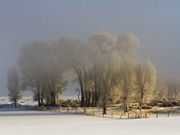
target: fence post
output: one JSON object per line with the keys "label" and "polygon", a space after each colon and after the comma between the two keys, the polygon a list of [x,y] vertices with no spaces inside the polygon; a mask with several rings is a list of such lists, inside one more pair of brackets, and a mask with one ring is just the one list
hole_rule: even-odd
{"label": "fence post", "polygon": [[69,105],[67,108],[67,112],[69,113]]}
{"label": "fence post", "polygon": [[158,118],[158,111],[156,114],[156,118]]}
{"label": "fence post", "polygon": [[122,119],[122,113],[120,113],[120,119]]}
{"label": "fence post", "polygon": [[113,119],[113,112],[111,112],[111,116]]}
{"label": "fence post", "polygon": [[170,114],[168,111],[168,116],[169,118]]}
{"label": "fence post", "polygon": [[86,108],[84,108],[84,114],[86,114]]}
{"label": "fence post", "polygon": [[77,106],[76,108],[76,115],[77,113]]}
{"label": "fence post", "polygon": [[147,113],[145,113],[145,118],[147,118]]}
{"label": "fence post", "polygon": [[61,105],[59,105],[59,112],[61,112]]}

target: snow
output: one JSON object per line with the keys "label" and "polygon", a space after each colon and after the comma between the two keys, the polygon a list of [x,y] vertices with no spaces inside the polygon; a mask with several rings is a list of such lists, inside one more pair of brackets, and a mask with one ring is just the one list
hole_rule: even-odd
{"label": "snow", "polygon": [[11,112],[0,112],[0,134],[5,135],[180,135],[180,129],[179,127],[180,123],[180,118],[179,116],[159,118],[140,119],[124,120],[107,118],[93,117],[89,116],[77,115],[62,113],[45,112],[33,111],[27,111],[21,112],[17,111]]}
{"label": "snow", "polygon": [[[37,102],[33,101],[33,98],[30,96],[25,96],[17,103],[20,103],[22,105],[37,105]],[[10,104],[13,103],[9,101],[9,97],[0,97],[0,104]]]}

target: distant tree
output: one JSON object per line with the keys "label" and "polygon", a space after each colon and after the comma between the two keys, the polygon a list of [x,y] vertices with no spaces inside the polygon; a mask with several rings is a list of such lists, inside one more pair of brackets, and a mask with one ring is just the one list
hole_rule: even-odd
{"label": "distant tree", "polygon": [[155,98],[156,101],[162,101],[166,100],[168,93],[168,87],[166,83],[165,83],[163,78],[160,76],[158,76],[157,81],[156,87]]}
{"label": "distant tree", "polygon": [[20,83],[19,78],[18,72],[16,68],[12,68],[12,69],[8,71],[7,82],[7,89],[8,87],[10,101],[13,101],[15,105],[15,107],[17,107],[17,103],[18,101],[21,97]]}
{"label": "distant tree", "polygon": [[177,80],[170,80],[172,81],[168,81],[167,84],[168,90],[167,97],[169,101],[173,101],[177,99],[180,92],[179,93],[180,89],[179,84]]}

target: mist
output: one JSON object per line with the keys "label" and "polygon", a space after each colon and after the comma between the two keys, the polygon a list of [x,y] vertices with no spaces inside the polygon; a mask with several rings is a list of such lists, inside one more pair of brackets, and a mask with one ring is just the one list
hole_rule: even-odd
{"label": "mist", "polygon": [[[43,2],[31,1],[26,2],[0,1],[0,16],[1,20],[0,25],[0,68],[1,72],[0,79],[0,96],[7,96],[7,85],[6,78],[8,69],[15,65],[18,67],[17,60],[21,53],[22,46],[33,43],[42,42],[48,46],[54,46],[54,48],[59,48],[58,43],[62,46],[73,43],[74,47],[69,47],[72,49],[60,48],[65,52],[61,58],[66,59],[65,61],[72,61],[68,54],[72,54],[75,52],[78,45],[83,46],[88,46],[88,52],[84,47],[80,54],[86,53],[84,54],[91,55],[87,58],[93,58],[92,54],[106,54],[110,51],[115,57],[121,52],[128,52],[135,57],[142,59],[146,58],[150,59],[163,79],[168,80],[179,79],[180,74],[179,69],[180,65],[179,54],[179,46],[180,40],[178,36],[180,32],[178,28],[180,22],[178,13],[180,4],[179,2],[158,1],[153,0],[148,2],[142,1],[135,2],[127,0],[129,1],[110,2],[105,0],[103,7],[101,2],[93,1],[89,2],[75,1],[77,2],[56,1],[52,2],[46,1]],[[92,53],[88,54],[90,49]],[[82,55],[76,56],[81,58]],[[58,52],[58,56],[62,54]],[[73,87],[70,91],[74,91]],[[69,62],[68,65],[63,65],[69,67]]]}

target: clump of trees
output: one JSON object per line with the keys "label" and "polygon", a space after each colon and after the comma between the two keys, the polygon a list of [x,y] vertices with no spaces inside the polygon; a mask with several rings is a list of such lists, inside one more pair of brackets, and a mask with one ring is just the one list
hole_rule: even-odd
{"label": "clump of trees", "polygon": [[[156,69],[151,61],[147,59],[140,59],[138,54],[139,42],[138,38],[132,34],[125,34],[117,36],[107,33],[100,33],[89,37],[86,43],[81,42],[79,38],[73,37],[63,37],[58,41],[52,41],[46,42],[38,41],[25,45],[21,48],[20,55],[18,59],[18,64],[20,68],[21,78],[21,84],[23,89],[31,89],[34,94],[34,99],[38,101],[39,106],[44,105],[42,104],[56,105],[58,99],[65,89],[66,85],[73,80],[80,86],[75,90],[78,90],[80,94],[80,105],[83,107],[94,107],[99,106],[103,108],[103,113],[106,114],[106,108],[113,103],[120,102],[124,112],[127,112],[130,106],[134,102],[140,103],[139,104],[140,111],[145,103],[148,103],[162,96],[160,91],[164,92],[158,80]],[[173,87],[169,88],[169,95],[175,97],[177,96],[176,91]],[[170,89],[172,90],[170,95]]]}
{"label": "clump of trees", "polygon": [[24,89],[28,89],[27,88],[32,90],[34,94],[34,99],[38,101],[38,105],[40,106],[44,104],[44,103],[52,105],[56,105],[56,101],[59,95],[63,92],[66,82],[63,75],[65,68],[65,67],[62,56],[61,55],[61,50],[56,49],[56,44],[54,43],[40,42],[35,42],[30,44],[29,44],[21,48],[21,54],[18,60],[18,62],[22,75],[22,84]]}

